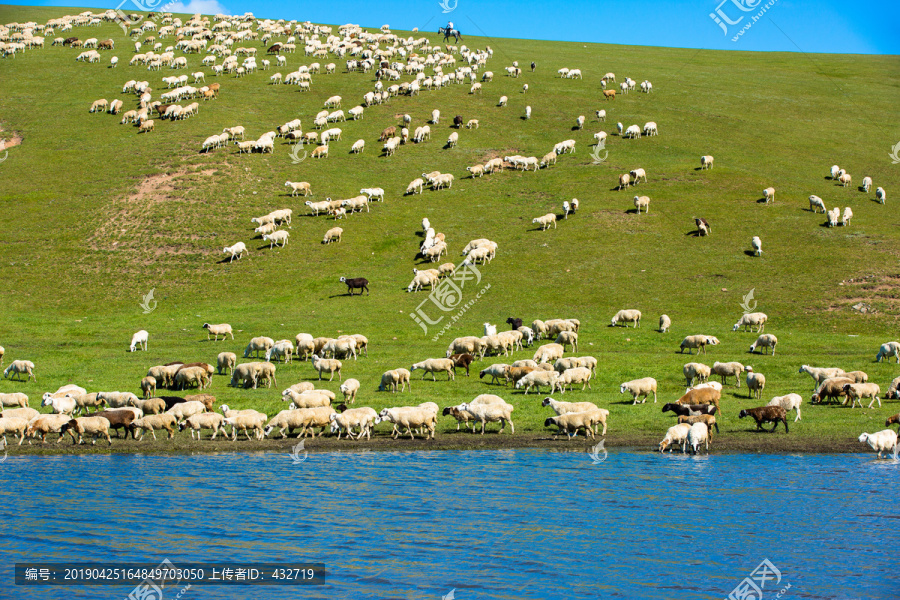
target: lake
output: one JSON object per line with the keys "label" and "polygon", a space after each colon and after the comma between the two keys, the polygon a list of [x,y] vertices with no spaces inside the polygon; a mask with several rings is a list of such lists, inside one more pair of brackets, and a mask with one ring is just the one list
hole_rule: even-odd
{"label": "lake", "polygon": [[70,586],[13,585],[13,563],[55,562],[140,563],[321,563],[326,571],[323,584],[273,587],[204,585],[165,588],[163,598],[351,598],[358,599],[411,598],[506,599],[555,598],[726,598],[739,586],[757,585],[765,598],[841,598],[894,599],[900,596],[897,547],[900,465],[892,460],[875,461],[874,454],[830,455],[664,455],[619,451],[597,454],[532,450],[491,451],[288,454],[228,454],[181,456],[10,456],[0,466],[0,557],[0,598],[128,598],[134,585]]}

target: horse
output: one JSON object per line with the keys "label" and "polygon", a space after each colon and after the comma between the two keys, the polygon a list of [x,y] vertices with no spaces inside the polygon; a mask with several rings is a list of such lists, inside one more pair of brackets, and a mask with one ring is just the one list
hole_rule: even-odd
{"label": "horse", "polygon": [[459,42],[462,37],[460,31],[456,29],[452,29],[448,27],[439,27],[438,33],[444,35],[444,42],[448,41],[450,37],[455,37],[455,42]]}

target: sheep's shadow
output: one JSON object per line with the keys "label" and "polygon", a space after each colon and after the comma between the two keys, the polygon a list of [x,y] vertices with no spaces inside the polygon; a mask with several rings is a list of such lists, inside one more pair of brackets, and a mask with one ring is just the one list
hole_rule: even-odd
{"label": "sheep's shadow", "polygon": [[826,221],[820,224],[819,226],[823,228],[831,228],[830,223],[830,221],[826,220]]}
{"label": "sheep's shadow", "polygon": [[871,201],[878,204],[884,204],[881,201],[876,198],[872,198]]}
{"label": "sheep's shadow", "polygon": [[701,237],[708,237],[709,235],[708,233],[707,236],[702,236],[700,228],[695,230],[690,231],[684,235],[686,236]]}
{"label": "sheep's shadow", "polygon": [[638,210],[639,209],[633,208],[625,211],[626,214],[639,214],[638,211]]}
{"label": "sheep's shadow", "polygon": [[744,253],[746,256],[753,257],[757,257],[756,254],[756,252],[752,250],[745,250]]}
{"label": "sheep's shadow", "polygon": [[768,202],[766,198],[764,196],[763,198],[757,199],[756,202],[758,204],[762,203],[763,204],[767,204]]}

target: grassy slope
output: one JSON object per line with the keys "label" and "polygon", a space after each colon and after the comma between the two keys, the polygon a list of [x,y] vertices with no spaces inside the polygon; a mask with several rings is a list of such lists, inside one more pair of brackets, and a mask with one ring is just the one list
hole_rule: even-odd
{"label": "grassy slope", "polygon": [[[206,136],[241,123],[252,138],[298,116],[308,128],[325,98],[338,93],[348,110],[375,84],[372,74],[344,74],[340,58],[338,74],[314,76],[312,93],[267,84],[269,75],[313,62],[299,53],[288,56],[288,66],[238,79],[223,76],[221,99],[202,104],[199,117],[176,123],[158,121],[155,133],[141,135],[112,116],[87,113],[93,99],[121,97],[131,109],[134,99],[118,92],[127,79],[147,79],[159,92],[163,76],[186,72],[128,67],[132,46],[117,27],[76,28],[74,36],[117,39],[120,67],[75,63],[76,51],[51,46],[0,62],[2,126],[26,138],[0,167],[3,273],[0,339],[10,359],[27,358],[36,362],[39,385],[0,381],[1,391],[24,390],[33,397],[70,381],[97,389],[135,390],[147,367],[177,359],[210,361],[223,350],[240,351],[252,335],[291,338],[300,330],[318,336],[357,331],[371,338],[371,358],[345,364],[345,376],[363,381],[360,403],[377,407],[434,400],[446,406],[495,389],[474,377],[451,384],[414,381],[413,393],[395,397],[375,391],[381,372],[442,353],[456,335],[480,334],[482,322],[575,316],[582,321],[581,352],[601,359],[593,391],[564,396],[611,407],[610,442],[618,436],[659,436],[672,421],[652,406],[628,407],[617,392],[620,381],[651,374],[659,380],[661,403],[683,392],[678,342],[684,335],[703,332],[721,339],[704,362],[739,360],[768,376],[766,398],[794,391],[808,397],[811,381],[796,372],[801,363],[865,370],[884,389],[898,373],[896,365],[872,363],[879,344],[897,336],[897,211],[873,202],[873,195],[837,187],[824,177],[835,162],[848,169],[857,185],[868,174],[893,197],[900,180],[886,153],[898,137],[891,111],[897,97],[897,57],[738,53],[495,39],[492,82],[476,97],[465,84],[367,109],[364,121],[346,123],[327,160],[290,163],[288,145],[278,144],[274,155],[238,155],[231,150],[197,154]],[[442,339],[434,343],[406,315],[427,296],[405,294],[420,239],[416,232],[424,215],[445,235],[454,254],[471,238],[486,237],[499,241],[498,257],[482,271],[491,288]],[[387,189],[387,202],[343,222],[344,242],[326,247],[318,242],[333,222],[306,216],[302,199],[285,196],[284,180],[312,182],[316,199],[350,197],[364,186]],[[809,406],[790,436],[850,439],[863,430],[877,430],[896,402],[874,411]],[[470,181],[464,167],[498,154],[542,155],[567,137],[578,140],[577,153],[538,173],[505,173]],[[752,287],[780,342],[777,357],[747,357],[754,334],[730,332],[741,311],[741,297]],[[444,115],[431,143],[402,147],[393,158],[379,157],[378,133],[405,112],[421,125],[436,107]],[[289,246],[273,252],[252,240],[250,218],[284,206],[296,211]],[[658,122],[661,136],[631,141],[609,135],[607,162],[593,166],[588,152],[594,132],[651,120]],[[217,376],[211,391],[231,406],[277,411],[277,390],[237,391]],[[607,71],[653,81],[655,92],[599,101],[599,78]],[[853,226],[831,230],[805,209],[811,193],[855,211]],[[652,198],[650,214],[630,215],[632,191],[613,191],[618,173],[645,167],[650,181],[636,190]],[[456,174],[453,190],[402,198],[407,182],[431,169]],[[500,393],[516,406],[517,431],[539,431],[547,413],[536,401],[508,390]],[[735,440],[751,435],[736,411],[758,403],[728,389],[723,426]],[[574,197],[582,201],[579,213],[547,233],[535,231],[530,221]],[[610,316],[624,306],[642,309],[645,323],[638,331],[607,328]],[[0,21],[46,20],[63,9],[3,6]],[[479,131],[461,130],[458,149],[442,149],[454,114],[481,120]],[[239,333],[235,342],[207,344],[202,322],[231,322]],[[350,299],[337,278],[363,275],[373,282],[372,296]],[[278,367],[279,388],[314,375],[307,362]],[[222,245],[247,241],[252,259],[220,265]],[[502,75],[511,60],[539,62],[538,72],[515,80]],[[131,334],[142,327],[151,332],[149,353],[124,353]],[[705,216],[714,227],[711,238],[693,238],[692,215]],[[143,315],[138,302],[153,287],[159,304],[154,313]],[[582,68],[583,82],[554,78],[561,66]],[[661,336],[652,329],[663,311],[673,318],[672,332]],[[753,234],[764,239],[763,258],[746,255]],[[778,189],[774,206],[755,202],[769,184]],[[714,171],[696,171],[701,153],[717,157]],[[879,311],[861,316],[848,308],[860,298]],[[347,155],[354,139],[367,140],[364,156]],[[588,116],[584,131],[570,130],[579,113]],[[177,174],[163,187],[146,176]],[[188,55],[189,73],[200,69],[198,55]],[[592,115],[599,107],[610,113],[605,124]],[[503,94],[511,97],[507,109],[494,106]],[[521,120],[526,103],[533,107],[532,120]],[[470,47],[484,47],[485,39],[467,38]],[[141,183],[154,194],[135,196]],[[871,276],[865,283],[839,283]]]}

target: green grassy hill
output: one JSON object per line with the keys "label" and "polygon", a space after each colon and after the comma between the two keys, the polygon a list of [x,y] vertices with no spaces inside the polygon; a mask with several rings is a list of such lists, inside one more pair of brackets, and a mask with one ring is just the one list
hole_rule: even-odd
{"label": "green grassy hill", "polygon": [[[481,335],[483,322],[575,317],[582,322],[578,355],[594,355],[601,362],[592,392],[565,394],[566,400],[589,400],[611,409],[609,440],[628,435],[660,438],[673,419],[658,412],[662,402],[675,400],[684,389],[679,341],[687,334],[706,333],[722,340],[701,362],[740,360],[768,377],[764,400],[793,391],[809,397],[812,381],[796,372],[801,364],[863,370],[885,390],[900,368],[873,360],[880,343],[897,338],[899,217],[894,207],[900,176],[888,154],[897,140],[898,57],[722,52],[468,37],[469,48],[492,46],[494,81],[472,96],[466,83],[367,108],[363,120],[341,124],[343,140],[332,144],[329,158],[292,163],[290,146],[279,137],[273,154],[238,155],[235,147],[199,153],[204,138],[240,124],[253,139],[298,116],[306,132],[328,96],[341,95],[345,112],[376,84],[373,73],[346,73],[345,60],[331,56],[338,73],[313,75],[312,92],[268,84],[270,75],[314,62],[301,51],[287,55],[287,66],[247,75],[215,77],[190,53],[187,71],[128,66],[134,45],[114,23],[65,34],[117,40],[98,65],[74,61],[80,51],[49,44],[0,61],[0,137],[22,136],[0,167],[2,274],[0,332],[6,363],[19,358],[35,361],[38,384],[0,381],[0,391],[25,391],[33,399],[70,381],[92,390],[135,390],[149,367],[175,360],[214,362],[218,351],[240,352],[253,335],[292,339],[299,331],[324,336],[361,332],[370,339],[369,358],[345,362],[344,375],[362,381],[358,403],[378,408],[434,400],[444,407],[493,391],[514,404],[517,432],[544,432],[540,398],[479,382],[476,372],[486,364],[532,357],[533,349],[476,363],[474,376],[449,383],[414,380],[411,395],[376,392],[382,371],[443,354],[454,336]],[[453,262],[470,239],[485,237],[499,242],[497,258],[480,270],[490,289],[436,342],[408,317],[428,292],[406,293],[413,267],[423,268],[417,256],[423,216],[446,235]],[[218,99],[201,103],[199,115],[180,122],[156,120],[155,132],[142,134],[113,115],[88,113],[93,100],[121,98],[127,110],[136,106],[136,96],[120,93],[125,80],[149,80],[158,99],[162,77],[201,70],[222,88]],[[896,400],[872,411],[804,405],[803,419],[789,434],[810,441],[832,438],[845,443],[897,412]],[[353,197],[363,187],[383,187],[387,201],[342,221],[343,242],[325,246],[319,242],[333,220],[309,215],[302,198],[287,195],[285,180],[311,182],[315,200]],[[210,391],[233,407],[278,411],[281,388],[316,376],[308,362],[278,365],[278,389],[234,390],[218,375]],[[537,172],[505,172],[471,180],[464,167],[512,153],[542,157],[557,141],[576,139],[576,152]],[[406,112],[421,126],[437,107],[443,116],[429,143],[403,145],[393,157],[381,156],[378,134]],[[750,289],[779,341],[776,357],[747,355],[756,334],[731,332]],[[295,212],[289,245],[273,251],[254,235],[250,218],[289,206]],[[750,423],[736,420],[738,409],[756,405],[743,387],[724,391],[723,439],[752,439]],[[651,375],[660,382],[660,405],[632,406],[617,391],[621,381]],[[607,72],[653,82],[654,91],[601,100],[600,78]],[[453,189],[403,197],[409,181],[432,169],[455,174]],[[828,207],[853,207],[851,227],[825,228],[826,216],[808,211],[808,195],[822,196]],[[3,6],[0,22],[43,21],[79,10]],[[580,211],[544,233],[530,222],[574,198],[580,200]],[[659,137],[621,140],[614,126],[658,122]],[[608,327],[620,308],[640,308],[645,320],[638,330]],[[481,121],[479,130],[461,129],[458,148],[443,148],[456,114]],[[201,324],[231,322],[236,341],[209,343]],[[649,182],[616,192],[617,176],[637,167],[645,168]],[[340,276],[369,278],[371,296],[347,297]],[[866,174],[889,193],[884,207],[856,188]],[[606,161],[593,165],[590,145],[597,130],[609,133]],[[149,352],[126,353],[130,337],[138,328],[150,331]],[[222,247],[247,242],[249,257],[224,265]],[[832,163],[848,169],[855,185],[844,189],[827,177]],[[513,60],[539,67],[515,80],[504,73]],[[633,214],[633,195],[650,195],[650,214]],[[712,236],[694,237],[693,215],[710,221]],[[583,81],[557,78],[560,67],[581,68]],[[139,304],[152,288],[159,305],[146,315]],[[670,334],[654,331],[662,312],[673,318]],[[362,137],[368,146],[362,155],[349,155],[350,144]],[[715,169],[699,172],[699,157],[715,155]],[[755,234],[763,239],[763,256],[748,255]],[[776,187],[775,204],[761,204],[763,188]],[[449,435],[456,425],[447,417],[439,423],[439,435]],[[876,311],[863,315],[851,308],[862,301]],[[577,116],[587,117],[583,131],[572,131]],[[462,302],[472,301],[478,288],[466,287]],[[603,107],[609,116],[599,123],[593,113]]]}

